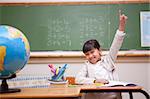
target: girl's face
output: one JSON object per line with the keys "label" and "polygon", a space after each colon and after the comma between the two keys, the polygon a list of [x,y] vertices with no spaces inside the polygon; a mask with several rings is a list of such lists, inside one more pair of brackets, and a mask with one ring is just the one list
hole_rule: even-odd
{"label": "girl's face", "polygon": [[100,59],[101,61],[101,50],[99,50],[95,48],[85,53],[85,56],[88,61],[93,64],[96,64]]}

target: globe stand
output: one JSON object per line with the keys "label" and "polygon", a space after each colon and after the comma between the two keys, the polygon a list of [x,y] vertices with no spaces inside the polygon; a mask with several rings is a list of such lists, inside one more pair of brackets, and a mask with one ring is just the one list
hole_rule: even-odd
{"label": "globe stand", "polygon": [[11,79],[16,77],[16,74],[12,74],[12,75],[8,77],[9,76],[5,77],[0,77],[1,80],[2,78],[2,82],[0,88],[0,93],[9,93],[20,92],[22,90],[18,89],[14,89],[10,88],[9,87],[7,83],[7,79]]}

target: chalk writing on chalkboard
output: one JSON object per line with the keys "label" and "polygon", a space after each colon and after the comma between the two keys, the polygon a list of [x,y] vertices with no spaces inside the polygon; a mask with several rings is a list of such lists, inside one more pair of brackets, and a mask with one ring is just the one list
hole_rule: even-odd
{"label": "chalk writing on chalkboard", "polygon": [[[64,45],[68,47],[71,47],[72,42],[71,41],[71,31],[73,27],[70,25],[74,23],[72,22],[73,23],[69,22],[66,18],[63,17],[55,18],[50,17],[48,21],[49,25],[47,26],[48,34],[47,41],[47,45],[48,47],[59,46]],[[83,17],[79,19],[82,20],[78,23],[75,24],[78,24],[79,30],[76,32],[79,32],[80,35],[78,35],[79,45],[81,45],[82,46],[84,41],[90,38],[91,39],[96,37],[99,36],[103,38],[105,34],[104,29],[105,28],[104,25],[100,25],[105,23],[102,16],[98,16],[100,17]],[[101,43],[102,47],[104,44],[105,43]]]}
{"label": "chalk writing on chalkboard", "polygon": [[48,32],[47,45],[48,47],[57,46],[66,45],[64,46],[70,47],[71,45],[71,40],[70,35],[71,31],[69,25],[70,27],[70,23],[64,18],[56,18],[52,19],[49,19],[48,21],[49,25],[48,26]]}
{"label": "chalk writing on chalkboard", "polygon": [[[100,25],[105,23],[104,22],[104,21],[102,16],[98,16],[97,18],[90,17],[82,18],[82,21],[79,23],[80,27],[80,45],[83,45],[83,42],[88,39],[89,39],[90,36],[90,39],[97,37],[97,36],[104,37],[104,25]],[[103,45],[103,43],[100,44]]]}

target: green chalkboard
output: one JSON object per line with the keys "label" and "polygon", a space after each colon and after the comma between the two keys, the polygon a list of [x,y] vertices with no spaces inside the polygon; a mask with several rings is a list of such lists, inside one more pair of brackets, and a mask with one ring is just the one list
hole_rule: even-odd
{"label": "green chalkboard", "polygon": [[31,51],[45,51],[58,50],[77,51],[82,49],[82,46],[85,41],[89,39],[97,39],[100,43],[103,49],[104,49],[108,50],[110,46],[114,36],[115,32],[118,27],[118,10],[120,9],[128,16],[128,20],[126,30],[127,34],[121,50],[130,50],[134,49],[141,50],[146,50],[150,48],[146,47],[142,48],[141,46],[140,35],[140,11],[146,11],[150,10],[149,8],[149,4],[98,4],[96,5],[63,5],[31,6],[1,6],[0,9],[0,20],[1,24],[5,24],[10,25],[16,27],[22,31],[27,37],[29,41],[31,47]]}

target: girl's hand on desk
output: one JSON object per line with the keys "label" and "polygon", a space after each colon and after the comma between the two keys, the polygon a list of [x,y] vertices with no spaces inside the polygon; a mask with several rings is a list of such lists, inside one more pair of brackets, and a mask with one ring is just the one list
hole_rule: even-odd
{"label": "girl's hand on desk", "polygon": [[104,79],[98,79],[94,80],[94,83],[99,83],[108,84],[110,82],[108,80]]}

